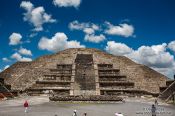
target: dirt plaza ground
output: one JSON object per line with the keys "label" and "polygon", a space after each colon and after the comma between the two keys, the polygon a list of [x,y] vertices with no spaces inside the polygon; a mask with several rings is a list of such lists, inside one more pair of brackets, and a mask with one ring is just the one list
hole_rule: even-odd
{"label": "dirt plaza ground", "polygon": [[[150,99],[149,100],[134,98],[128,98],[125,103],[63,103],[53,102],[49,101],[48,97],[46,96],[36,96],[34,97],[23,97],[10,100],[0,101],[0,116],[56,116],[54,115],[61,116],[72,116],[74,110],[76,109],[77,111],[78,116],[83,116],[83,112],[87,112],[87,116],[114,116],[115,112],[121,112],[126,116],[151,116],[151,106],[154,102],[154,100]],[[165,103],[159,102],[159,104],[157,108],[157,116],[175,116],[175,106],[166,104]],[[29,113],[24,113],[23,101],[28,100],[30,106],[28,112]]]}

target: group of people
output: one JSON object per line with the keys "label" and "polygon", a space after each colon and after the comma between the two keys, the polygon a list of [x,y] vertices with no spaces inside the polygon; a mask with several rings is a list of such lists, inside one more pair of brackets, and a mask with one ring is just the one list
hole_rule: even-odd
{"label": "group of people", "polygon": [[[125,116],[121,113],[115,113],[115,116]],[[71,116],[77,116],[77,110],[74,110],[73,115]],[[84,116],[87,116],[87,113],[85,111]]]}
{"label": "group of people", "polygon": [[[71,116],[77,116],[77,110],[74,110],[73,115]],[[84,116],[87,116],[87,113],[85,111]]]}
{"label": "group of people", "polygon": [[[156,103],[152,104],[151,113],[152,111],[152,116],[156,116],[156,107],[158,106],[158,102],[156,98],[155,100],[155,102]],[[29,112],[28,111],[29,103],[28,105],[27,99],[24,103],[25,113]],[[125,116],[121,113],[115,113],[115,116]],[[73,115],[71,116],[77,116],[77,110],[74,110]],[[85,111],[84,116],[87,116],[87,114]]]}
{"label": "group of people", "polygon": [[[24,103],[25,113],[29,112],[28,111],[29,103],[28,104],[27,99]],[[115,116],[125,116],[121,113],[115,113]],[[77,110],[74,110],[73,115],[71,116],[77,116]],[[87,115],[86,111],[83,115],[86,116],[87,116]],[[56,114],[55,116],[57,116]]]}
{"label": "group of people", "polygon": [[[158,102],[156,98],[155,103],[156,104],[152,104],[151,113],[152,111],[152,116],[156,116],[156,107],[158,106]],[[28,105],[27,99],[24,103],[25,113],[29,112],[28,111],[29,103]],[[125,116],[121,113],[115,113],[115,116]],[[73,115],[71,116],[77,116],[77,110],[74,110]],[[87,114],[85,111],[84,116],[87,116]]]}

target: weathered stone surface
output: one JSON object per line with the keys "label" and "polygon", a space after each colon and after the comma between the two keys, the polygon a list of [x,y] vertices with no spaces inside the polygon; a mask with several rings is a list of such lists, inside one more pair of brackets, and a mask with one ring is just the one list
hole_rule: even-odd
{"label": "weathered stone surface", "polygon": [[[127,58],[123,56],[115,56],[96,49],[84,48],[78,48],[74,49],[69,49],[59,52],[55,54],[42,56],[31,62],[18,62],[14,64],[8,68],[4,71],[0,73],[0,77],[5,79],[5,83],[10,85],[13,90],[27,91],[28,90],[36,92],[38,88],[38,92],[44,93],[45,91],[52,90],[57,93],[64,93],[64,90],[70,92],[67,94],[74,95],[89,95],[114,94],[131,93],[135,91],[139,91],[144,94],[145,91],[152,94],[159,94],[159,87],[163,87],[167,85],[166,84],[167,77],[151,69],[146,66],[138,64]],[[92,55],[92,60],[85,59],[82,63],[76,62],[77,55],[83,55],[88,57]],[[45,85],[42,83],[48,81]],[[69,82],[63,82],[67,80]],[[53,82],[48,82],[52,80]]]}
{"label": "weathered stone surface", "polygon": [[54,96],[49,98],[50,100],[55,101],[122,101],[124,100],[120,97],[113,95],[114,96],[105,95],[107,96],[103,95],[92,95],[90,96]]}
{"label": "weathered stone surface", "polygon": [[163,99],[164,100],[168,101],[172,100],[175,101],[175,80],[170,80],[166,82],[166,86],[164,87],[162,87],[160,88],[161,92],[159,96],[159,98]]}

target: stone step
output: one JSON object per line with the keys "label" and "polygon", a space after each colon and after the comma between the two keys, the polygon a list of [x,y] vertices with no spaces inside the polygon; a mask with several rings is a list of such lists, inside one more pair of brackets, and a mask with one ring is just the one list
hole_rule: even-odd
{"label": "stone step", "polygon": [[167,81],[166,82],[166,86],[170,86],[175,80],[169,80]]}
{"label": "stone step", "polygon": [[7,92],[0,92],[0,98],[13,98],[14,97],[13,93]]}
{"label": "stone step", "polygon": [[125,78],[99,78],[99,81],[106,81],[110,82],[117,81],[127,81],[127,79]]}
{"label": "stone step", "polygon": [[63,76],[63,77],[66,76],[66,77],[69,76],[71,77],[72,73],[59,73],[53,72],[55,73],[45,74],[43,75],[47,77],[48,76],[58,77]]}
{"label": "stone step", "polygon": [[4,83],[4,78],[0,78],[0,83]]}
{"label": "stone step", "polygon": [[100,84],[100,89],[103,90],[112,90],[110,91],[115,90],[125,90],[130,89],[128,90],[132,89],[130,90],[134,89],[134,86],[129,85],[125,86],[127,85],[104,85]]}
{"label": "stone step", "polygon": [[100,73],[99,75],[99,79],[101,77],[112,77],[116,78],[114,77],[118,78],[116,77],[121,78],[126,78],[126,76],[122,75],[121,75],[118,73],[113,74],[115,73],[111,74],[113,73]]}
{"label": "stone step", "polygon": [[62,72],[65,73],[63,72],[68,73],[68,72],[71,73],[72,71],[72,69],[67,68],[65,69],[50,69],[51,72]]}
{"label": "stone step", "polygon": [[97,64],[98,66],[98,68],[113,68],[113,64]]}
{"label": "stone step", "polygon": [[121,95],[125,95],[123,93],[132,95],[151,95],[155,97],[156,97],[160,94],[158,93],[151,93],[143,90],[139,90],[134,88],[123,89],[119,89],[113,88],[114,89],[106,88],[102,88],[104,89],[100,89],[101,93],[103,93],[108,92],[106,93],[110,92],[108,93],[113,94],[119,93],[118,94],[122,93]]}
{"label": "stone step", "polygon": [[44,80],[40,81],[36,81],[36,84],[58,84],[63,83],[64,84],[71,83],[71,81],[67,81],[55,80]]}
{"label": "stone step", "polygon": [[68,84],[62,83],[58,83],[60,84],[35,84],[31,87],[33,88],[44,87],[70,87],[70,86],[69,82]]}
{"label": "stone step", "polygon": [[165,90],[167,89],[167,85],[166,87],[160,87],[159,90],[160,88],[160,93],[161,93]]}
{"label": "stone step", "polygon": [[107,68],[99,68],[98,71],[101,72],[119,72],[121,70],[119,69]]}
{"label": "stone step", "polygon": [[35,88],[36,87],[27,89],[28,91],[32,91],[43,90],[70,90],[70,87],[37,87]]}
{"label": "stone step", "polygon": [[100,90],[111,91],[120,91],[118,92],[122,91],[126,91],[137,92],[143,91],[144,90],[140,90],[133,88],[128,88],[124,89],[116,88],[110,88],[112,87],[107,88],[103,87],[103,89],[101,86]]}
{"label": "stone step", "polygon": [[108,84],[120,84],[118,85],[123,84],[129,84],[134,85],[134,82],[124,81],[99,81],[99,83]]}
{"label": "stone step", "polygon": [[169,85],[164,91],[160,93],[159,98],[163,99],[164,100],[168,100],[168,98],[172,95],[175,90],[175,81]]}

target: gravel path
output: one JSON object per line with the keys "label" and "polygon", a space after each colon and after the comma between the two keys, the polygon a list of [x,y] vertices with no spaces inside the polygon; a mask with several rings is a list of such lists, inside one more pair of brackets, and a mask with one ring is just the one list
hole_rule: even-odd
{"label": "gravel path", "polygon": [[[150,110],[152,102],[155,100],[151,99],[144,99],[132,98],[126,99],[126,103],[97,103],[99,104],[91,103],[67,103],[49,102],[49,101],[48,97],[44,96],[40,97],[29,97],[13,99],[13,100],[0,101],[0,116],[55,116],[56,113],[57,115],[58,116],[72,116],[73,110],[77,109],[78,113],[78,116],[83,116],[83,112],[87,112],[87,116],[114,116],[115,111],[116,112],[121,112],[126,116],[151,116]],[[160,104],[157,108],[157,112],[158,112],[157,116],[175,116],[175,106],[165,104],[165,103],[160,102],[159,104]],[[30,105],[28,113],[24,113],[23,101],[28,100]]]}

